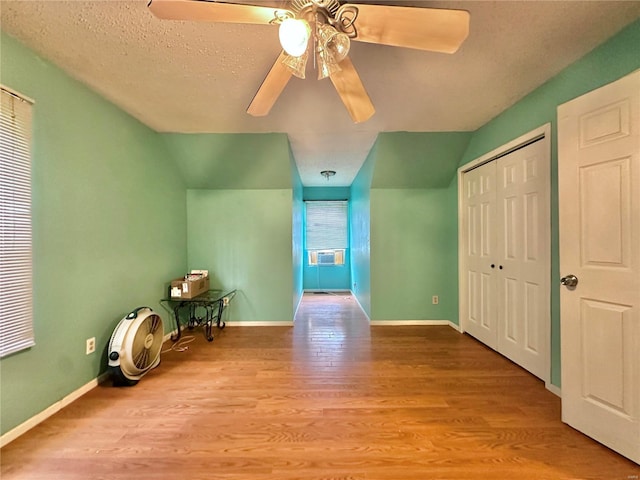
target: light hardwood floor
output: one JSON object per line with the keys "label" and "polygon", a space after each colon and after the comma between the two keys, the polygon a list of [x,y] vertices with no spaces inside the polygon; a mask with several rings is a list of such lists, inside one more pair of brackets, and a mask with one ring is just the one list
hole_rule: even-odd
{"label": "light hardwood floor", "polygon": [[100,386],[1,450],[1,480],[27,479],[32,480],[285,479],[421,479],[637,480],[639,467],[560,422],[560,399],[546,390],[541,382],[490,349],[446,326],[412,327],[370,327],[353,298],[346,295],[305,295],[294,327],[229,327],[217,333],[213,343],[207,343],[198,329],[187,351],[164,353],[161,365],[132,388],[113,388],[109,383]]}

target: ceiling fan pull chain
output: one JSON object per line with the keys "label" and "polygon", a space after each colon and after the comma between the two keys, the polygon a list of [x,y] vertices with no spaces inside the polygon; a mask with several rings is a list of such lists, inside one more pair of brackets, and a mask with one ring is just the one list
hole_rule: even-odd
{"label": "ceiling fan pull chain", "polygon": [[312,50],[313,64],[313,70],[317,70],[318,66],[317,65],[317,60],[316,56],[317,48],[317,40],[318,28],[317,11],[316,14],[316,18],[314,24],[314,34],[312,40],[312,47],[311,52]]}

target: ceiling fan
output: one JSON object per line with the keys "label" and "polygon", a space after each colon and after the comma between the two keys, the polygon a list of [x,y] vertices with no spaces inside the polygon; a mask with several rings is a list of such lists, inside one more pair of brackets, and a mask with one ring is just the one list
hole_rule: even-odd
{"label": "ceiling fan", "polygon": [[329,77],[354,122],[359,123],[368,120],[376,111],[348,54],[351,40],[444,53],[455,53],[469,33],[469,12],[462,10],[440,9],[369,4],[341,4],[339,0],[291,0],[285,4],[289,8],[278,8],[226,1],[194,0],[150,0],[149,9],[159,19],[251,24],[279,25],[279,35],[283,51],[279,56],[255,95],[246,112],[254,116],[266,116],[292,76],[305,77],[306,63],[310,50],[318,69],[318,78]]}

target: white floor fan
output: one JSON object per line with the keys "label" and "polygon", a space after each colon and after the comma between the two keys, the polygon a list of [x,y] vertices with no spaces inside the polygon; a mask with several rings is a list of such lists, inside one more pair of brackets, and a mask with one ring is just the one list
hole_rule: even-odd
{"label": "white floor fan", "polygon": [[139,307],[131,312],[118,323],[111,337],[108,350],[108,366],[115,386],[131,386],[137,384],[142,376],[159,365],[164,333],[162,318],[149,307]]}

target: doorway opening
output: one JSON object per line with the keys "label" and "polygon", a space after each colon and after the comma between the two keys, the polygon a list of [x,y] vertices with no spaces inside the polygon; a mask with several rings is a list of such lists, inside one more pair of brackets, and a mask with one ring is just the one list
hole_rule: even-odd
{"label": "doorway opening", "polygon": [[315,201],[305,201],[304,218],[303,283],[303,290],[307,292],[325,292],[350,291],[351,274],[349,240],[349,205],[347,200]]}
{"label": "doorway opening", "polygon": [[317,291],[304,293],[295,317],[294,328],[299,332],[305,332],[312,336],[324,332],[337,338],[346,335],[360,335],[369,330],[369,322],[368,318],[351,292],[345,290],[341,291]]}

